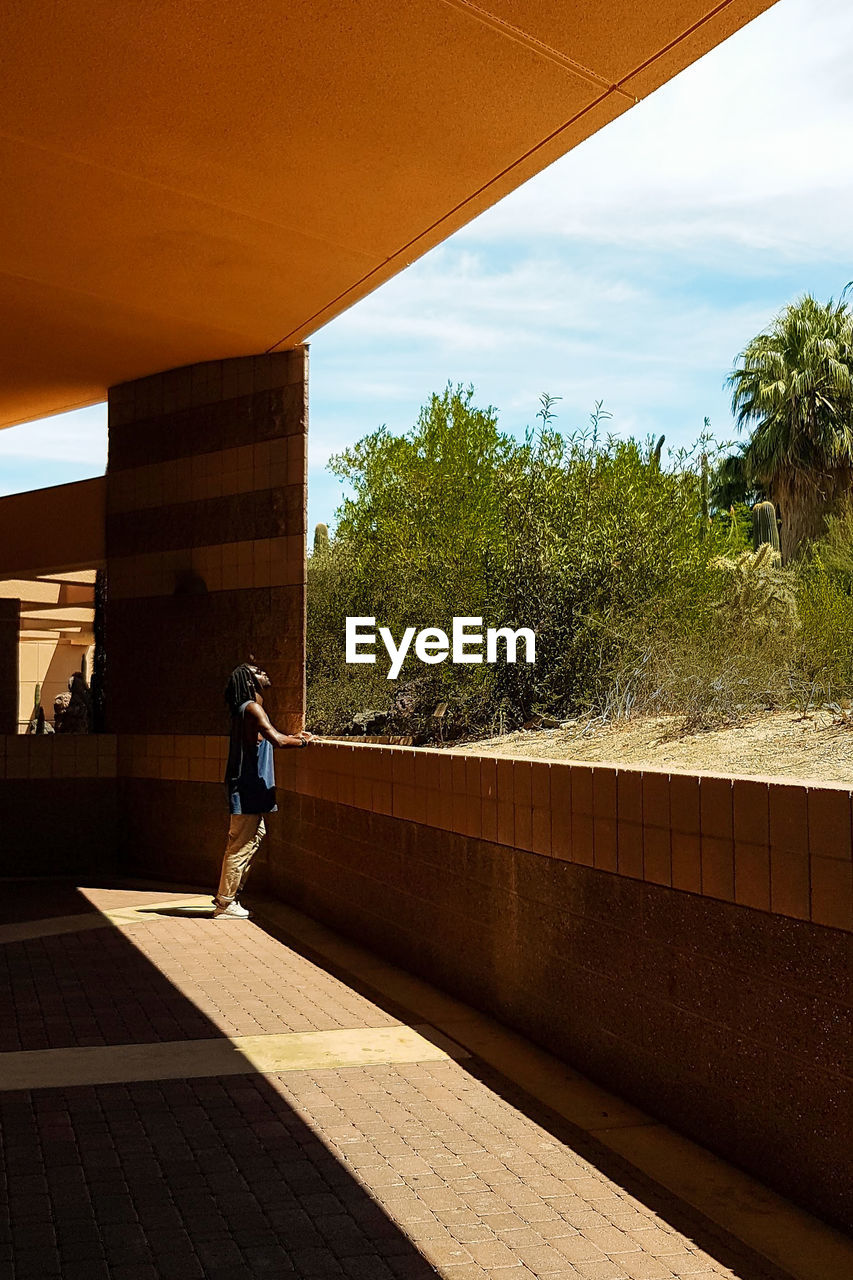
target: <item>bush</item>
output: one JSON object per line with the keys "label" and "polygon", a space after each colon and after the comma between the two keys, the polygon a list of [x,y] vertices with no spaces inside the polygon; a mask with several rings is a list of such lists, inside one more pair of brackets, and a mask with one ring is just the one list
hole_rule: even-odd
{"label": "bush", "polygon": [[[388,732],[436,736],[435,705],[449,704],[440,732],[450,738],[508,730],[543,712],[553,716],[654,714],[676,716],[691,730],[731,722],[785,702],[845,696],[853,685],[853,514],[846,512],[831,524],[826,538],[799,567],[782,569],[769,552],[752,553],[750,510],[741,503],[721,512],[708,505],[709,483],[722,453],[707,434],[663,463],[653,443],[599,436],[606,416],[598,405],[589,428],[564,437],[555,428],[554,400],[543,396],[537,425],[521,441],[499,430],[496,410],[475,406],[472,388],[450,387],[429,399],[412,431],[397,437],[383,427],[331,461],[331,468],[351,486],[330,543],[320,542],[308,565],[308,692],[310,723],[321,731],[342,731],[359,710],[376,709],[388,714]],[[532,627],[537,637],[536,665],[423,666],[410,654],[398,682],[388,682],[381,653],[375,666],[346,666],[343,627],[348,614],[372,616],[399,636],[406,626],[450,628],[453,616],[481,616],[485,626]]]}
{"label": "bush", "polygon": [[831,574],[816,556],[801,570],[798,593],[798,607],[802,625],[799,640],[799,649],[793,666],[792,683],[798,697],[806,705],[816,702],[838,702],[853,692],[853,597],[844,578]]}

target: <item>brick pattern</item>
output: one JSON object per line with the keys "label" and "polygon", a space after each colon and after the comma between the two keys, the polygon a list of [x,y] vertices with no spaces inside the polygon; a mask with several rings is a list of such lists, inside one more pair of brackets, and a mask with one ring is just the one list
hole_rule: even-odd
{"label": "brick pattern", "polygon": [[[302,710],[303,687],[304,585],[298,584],[279,588],[210,592],[199,595],[177,595],[109,601],[109,727],[123,738],[128,734],[183,734],[224,736],[228,731],[228,716],[223,697],[224,682],[231,669],[253,652],[269,670],[275,682],[266,699],[272,721],[285,730],[302,727]],[[157,665],[150,669],[142,642],[143,635],[160,636]]]}
{"label": "brick pattern", "polygon": [[518,1109],[513,1090],[502,1081],[503,1098],[490,1085],[491,1073],[476,1081],[457,1063],[372,1068],[354,1073],[310,1073],[278,1083],[294,1110],[309,1122],[322,1113],[337,1156],[393,1219],[398,1221],[439,1275],[481,1280],[488,1276],[519,1280],[525,1277],[654,1278],[749,1275],[754,1269],[742,1259],[729,1258],[737,1272],[720,1259],[729,1251],[718,1246],[715,1257],[672,1227],[674,1205],[659,1203],[657,1212],[631,1192],[640,1190],[615,1182],[590,1160]]}
{"label": "brick pattern", "polygon": [[[497,841],[465,833],[471,811],[463,787],[470,761],[461,752],[438,763],[451,771],[449,813],[457,815],[455,832],[393,814],[394,806],[421,813],[407,764],[396,765],[396,748],[343,748],[342,760],[367,758],[367,784],[341,771],[332,785],[321,763],[326,751],[293,753],[307,771],[278,822],[272,820],[264,881],[277,896],[500,1019],[624,1096],[825,1216],[852,1224],[853,1081],[849,1065],[853,1060],[853,933],[632,876],[611,873],[558,856],[537,855],[502,842],[500,815]],[[607,857],[625,848],[621,827],[639,812],[636,786],[614,820],[592,814],[593,858],[599,854],[598,823],[604,821]],[[304,791],[322,792],[333,785],[348,796],[350,786],[379,786],[386,814]],[[535,811],[533,774],[521,780],[523,803]],[[595,808],[586,772],[578,800]],[[638,842],[632,831],[629,852],[636,858]],[[500,811],[501,773],[499,760],[496,787]],[[574,770],[552,766],[553,778]]]}
{"label": "brick pattern", "polygon": [[61,778],[115,778],[117,774],[117,739],[115,735],[57,735],[45,736],[25,735],[0,735],[0,779],[13,780]]}
{"label": "brick pattern", "polygon": [[0,684],[0,735],[14,734],[18,730],[19,655],[20,599],[0,598],[0,670],[2,677]]}
{"label": "brick pattern", "polygon": [[[152,552],[167,551],[175,547],[198,547],[220,544],[225,533],[225,543],[274,538],[284,531],[295,537],[304,532],[304,502],[302,484],[292,484],[220,496],[211,499],[185,500],[110,517],[111,550],[114,558],[135,553],[141,546]],[[288,446],[288,438],[283,437],[272,443]],[[294,438],[301,444],[301,437]]]}
{"label": "brick pattern", "polygon": [[0,876],[16,879],[26,875],[55,876],[101,875],[115,872],[117,837],[117,790],[114,775],[116,757],[66,753],[63,746],[53,755],[51,748],[59,745],[52,737],[45,742],[39,741],[21,757],[15,752],[0,759]]}
{"label": "brick pattern", "polygon": [[304,438],[299,434],[204,452],[123,470],[115,470],[107,498],[110,516],[191,502],[200,502],[221,497],[294,486],[302,487],[304,462]]}
{"label": "brick pattern", "polygon": [[53,1090],[0,1096],[12,1226],[3,1225],[17,1280],[204,1280],[252,1280],[262,1274],[356,1280],[550,1280],[766,1280],[768,1272],[704,1229],[678,1228],[685,1210],[671,1199],[659,1196],[623,1177],[618,1181],[454,1064],[177,1081]]}
{"label": "brick pattern", "polygon": [[[846,789],[744,779],[727,779],[525,761],[497,760],[450,752],[328,743],[305,752],[280,753],[277,760],[279,790],[332,801],[567,861],[835,928],[853,931],[853,858],[851,854],[851,793]],[[123,777],[221,783],[227,749],[224,736],[195,734],[108,734],[46,738],[17,735],[0,736],[0,779],[21,780]]]}
{"label": "brick pattern", "polygon": [[[276,760],[278,790],[338,803],[533,853],[825,926],[853,931],[853,857],[851,853],[851,791],[846,788],[662,773],[654,771],[483,757],[451,751],[324,743],[303,752],[280,752]],[[120,738],[119,773],[138,778],[220,782],[227,748],[219,735],[130,735]]]}
{"label": "brick pattern", "polygon": [[[124,813],[143,815],[141,821],[122,823],[120,856],[123,873],[200,886],[209,885],[212,893],[218,882],[229,822],[226,792],[221,780],[224,770],[217,765],[217,781],[204,782],[151,777],[122,776],[118,782]],[[251,884],[262,883],[271,851],[270,841],[265,839],[253,863]],[[272,815],[267,826],[286,820],[287,810],[283,805],[280,815]],[[213,773],[212,762],[207,762],[204,767]],[[199,767],[190,760],[187,769]]]}
{"label": "brick pattern", "polygon": [[[262,1274],[357,1280],[498,1280],[558,1280],[768,1280],[765,1267],[679,1202],[576,1134],[495,1073],[469,1060],[78,1087],[0,1093],[0,1177],[6,1193],[0,1211],[0,1257],[16,1280],[204,1280],[250,1280]],[[372,1027],[394,1020],[339,979],[250,924],[233,927],[168,915],[149,928],[71,935],[11,948],[17,1006],[42,1023],[30,1044],[77,1044],[232,1034],[231,1028],[336,1025]],[[78,910],[117,905],[128,896],[119,890],[78,893]],[[42,888],[39,910],[68,911],[70,888],[56,885]]]}
{"label": "brick pattern", "polygon": [[121,776],[143,779],[165,779],[179,781],[201,781],[222,783],[228,751],[228,740],[223,736],[179,734],[128,734],[119,737],[119,772]]}
{"label": "brick pattern", "polygon": [[304,651],[307,419],[307,352],[304,347],[275,354],[208,363],[155,375],[110,389],[106,540],[109,589],[107,606],[108,714],[111,729],[120,732],[173,730],[177,712],[190,733],[220,731],[221,688],[228,671],[253,651],[274,678],[269,710],[287,729],[300,725],[304,707]]}
{"label": "brick pattern", "polygon": [[299,347],[274,354],[235,358],[187,366],[115,386],[109,392],[110,427],[109,470],[115,472],[250,445],[289,434],[300,435],[307,410],[307,388],[305,374],[305,348]]}
{"label": "brick pattern", "polygon": [[208,591],[229,591],[286,586],[300,580],[303,562],[304,543],[303,534],[188,547],[182,549],[116,557],[110,563],[110,587],[112,600],[172,594],[180,575],[192,572],[203,579]]}
{"label": "brick pattern", "polygon": [[204,1038],[393,1025],[395,1019],[341,983],[331,982],[317,967],[251,925],[234,929],[212,925],[210,918],[182,918],[178,907],[175,916],[152,914],[152,924],[134,924],[131,936],[108,924],[100,930],[73,932],[6,944],[0,948],[0,990],[6,1015],[0,1027],[0,1051],[162,1042]]}
{"label": "brick pattern", "polygon": [[658,771],[484,757],[449,751],[328,743],[289,759],[280,779],[282,788],[467,836],[641,880],[853,932],[853,858],[851,854],[851,791],[846,788],[762,780],[669,774]]}

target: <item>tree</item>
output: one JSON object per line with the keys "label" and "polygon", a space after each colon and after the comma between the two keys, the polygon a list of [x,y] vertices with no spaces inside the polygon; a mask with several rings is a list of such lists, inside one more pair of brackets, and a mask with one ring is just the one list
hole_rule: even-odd
{"label": "tree", "polygon": [[727,382],[733,388],[732,405],[738,427],[753,429],[742,456],[749,479],[779,505],[782,519],[782,550],[786,561],[801,555],[807,541],[823,534],[827,519],[850,486],[853,473],[853,317],[844,299],[821,304],[808,294],[786,307],[766,331],[752,339],[742,353]]}
{"label": "tree", "polygon": [[420,609],[424,622],[441,626],[442,608],[452,599],[459,603],[453,613],[482,612],[484,605],[484,562],[492,558],[503,537],[503,513],[506,470],[519,444],[498,429],[496,409],[475,406],[473,388],[448,385],[441,394],[433,394],[421,411],[416,426],[404,435],[394,435],[384,426],[330,460],[329,469],[348,484],[351,492],[338,511],[335,545],[346,545],[358,567],[354,580],[362,580],[374,610],[392,623],[404,615],[413,623]]}

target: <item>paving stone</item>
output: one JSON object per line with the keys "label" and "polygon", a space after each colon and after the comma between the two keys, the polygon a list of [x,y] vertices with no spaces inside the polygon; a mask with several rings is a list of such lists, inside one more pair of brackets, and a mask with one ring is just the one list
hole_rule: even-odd
{"label": "paving stone", "polygon": [[199,1259],[191,1252],[156,1253],[156,1266],[161,1280],[191,1280],[197,1280],[205,1275]]}
{"label": "paving stone", "polygon": [[41,1276],[50,1276],[60,1274],[60,1260],[57,1251],[50,1247],[20,1247],[16,1246],[13,1253],[16,1280],[18,1277],[37,1278]]}
{"label": "paving stone", "polygon": [[[16,1280],[249,1280],[266,1275],[367,1280],[531,1280],[682,1280],[765,1280],[748,1263],[733,1271],[714,1258],[715,1241],[677,1230],[663,1206],[600,1169],[525,1098],[465,1062],[447,1061],[76,1087],[0,1094],[0,1113],[6,1144],[2,1168],[14,1217],[11,1231],[0,1221],[0,1246],[15,1256]],[[167,916],[125,930],[109,928],[27,940],[0,947],[0,979],[14,1015],[0,1027],[0,1050],[212,1038],[249,1033],[383,1027],[399,1019],[252,924],[228,931],[200,918]],[[137,890],[105,891],[129,905],[146,900]],[[40,914],[49,915],[52,886],[44,886]]]}

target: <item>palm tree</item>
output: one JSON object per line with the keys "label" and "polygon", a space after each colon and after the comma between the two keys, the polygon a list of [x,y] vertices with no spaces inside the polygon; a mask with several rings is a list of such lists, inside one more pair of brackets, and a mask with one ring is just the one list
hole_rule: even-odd
{"label": "palm tree", "polygon": [[765,332],[753,338],[742,353],[727,383],[733,388],[732,405],[738,428],[751,427],[752,433],[743,454],[747,474],[780,508],[782,520],[782,549],[786,561],[801,554],[808,540],[822,534],[827,517],[850,488],[853,475],[853,318],[842,293],[840,301],[820,304],[809,294],[786,307]]}

